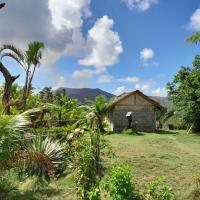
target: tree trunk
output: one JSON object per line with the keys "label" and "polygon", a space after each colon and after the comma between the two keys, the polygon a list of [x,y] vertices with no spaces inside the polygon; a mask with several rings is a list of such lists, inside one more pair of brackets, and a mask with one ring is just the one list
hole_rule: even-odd
{"label": "tree trunk", "polygon": [[19,74],[18,76],[11,76],[10,72],[8,71],[4,65],[0,62],[0,71],[3,75],[5,80],[4,93],[3,92],[2,102],[4,109],[4,114],[9,115],[10,113],[10,106],[9,104],[11,95],[11,91],[12,85],[17,78],[19,78]]}
{"label": "tree trunk", "polygon": [[28,83],[29,77],[29,73],[28,69],[26,73],[26,77],[25,84],[23,89],[22,104],[22,109],[25,110],[26,110],[27,95],[28,91]]}

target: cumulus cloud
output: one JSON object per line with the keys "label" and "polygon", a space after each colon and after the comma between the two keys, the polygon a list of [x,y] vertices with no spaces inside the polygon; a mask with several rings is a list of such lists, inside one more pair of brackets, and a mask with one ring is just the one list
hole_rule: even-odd
{"label": "cumulus cloud", "polygon": [[[135,76],[131,77],[127,77],[118,79],[119,82],[123,82],[128,84],[126,86],[132,85],[130,86],[128,91],[125,86],[122,86],[118,87],[114,93],[115,94],[119,95],[121,93],[129,91],[138,90],[142,91],[145,94],[151,96],[166,96],[167,94],[167,92],[165,88],[160,87],[156,81],[152,79],[144,80],[138,77],[134,77]],[[130,89],[131,88],[133,89]]]}
{"label": "cumulus cloud", "polygon": [[113,76],[112,76],[108,74],[103,74],[105,75],[100,75],[98,79],[97,78],[97,83],[109,83],[113,81]]}
{"label": "cumulus cloud", "polygon": [[165,97],[167,96],[167,92],[166,88],[163,88],[160,87],[156,88],[156,89],[152,91],[152,95],[158,96]]}
{"label": "cumulus cloud", "polygon": [[84,69],[86,70],[78,70],[74,71],[72,77],[73,75],[73,78],[85,79],[89,79],[93,77],[94,73],[92,70]]}
{"label": "cumulus cloud", "polygon": [[60,88],[61,87],[65,87],[66,85],[66,80],[64,76],[60,76],[57,81],[56,85],[54,89]]}
{"label": "cumulus cloud", "polygon": [[198,8],[193,14],[190,18],[190,22],[188,26],[188,29],[195,31],[200,31],[200,8]]}
{"label": "cumulus cloud", "polygon": [[122,0],[127,6],[128,8],[132,10],[132,9],[136,9],[140,11],[144,11],[143,12],[148,10],[151,6],[158,3],[160,1],[156,0]]}
{"label": "cumulus cloud", "polygon": [[120,95],[124,93],[125,91],[126,93],[126,89],[125,86],[119,86],[113,93],[116,95]]}
{"label": "cumulus cloud", "polygon": [[100,71],[106,71],[107,67],[111,66],[117,63],[118,61],[118,57],[123,51],[122,44],[119,37],[118,33],[113,31],[112,29],[114,24],[114,21],[107,16],[103,16],[103,17],[97,20],[93,27],[89,30],[88,34],[87,39],[86,49],[84,58],[80,59],[79,62],[80,65],[88,66],[92,66]]}
{"label": "cumulus cloud", "polygon": [[140,78],[139,80],[139,77],[131,76],[133,77],[120,78],[119,77],[118,82],[124,82],[131,83],[135,83],[139,82]]}
{"label": "cumulus cloud", "polygon": [[44,42],[46,47],[44,54],[44,60],[48,63],[53,63],[62,56],[67,56],[69,55],[76,56],[80,55],[84,45],[84,39],[81,30],[83,23],[83,19],[91,15],[89,8],[90,0],[64,0],[36,0],[32,1],[22,0],[7,0],[7,5],[5,9],[1,11],[1,15],[0,22],[2,29],[0,32],[0,39],[1,37],[0,46],[4,43],[11,43],[16,45],[20,48],[25,48],[28,42],[35,40]]}
{"label": "cumulus cloud", "polygon": [[141,50],[140,54],[140,58],[143,62],[147,62],[155,56],[155,55],[154,51],[150,48],[145,48]]}

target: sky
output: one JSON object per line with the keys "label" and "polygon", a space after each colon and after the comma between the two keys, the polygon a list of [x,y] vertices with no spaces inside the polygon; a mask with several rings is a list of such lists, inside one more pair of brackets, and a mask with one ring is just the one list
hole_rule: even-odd
{"label": "sky", "polygon": [[[85,87],[90,88],[99,88],[108,92],[118,95],[124,92],[132,91],[138,89],[148,95],[159,96],[166,96],[167,92],[165,87],[167,83],[173,80],[173,76],[177,73],[181,66],[190,66],[196,54],[200,53],[200,46],[196,45],[191,45],[186,42],[187,37],[200,30],[200,0],[27,0],[4,0],[6,7],[0,11],[0,46],[4,44],[10,43],[15,45],[22,50],[26,50],[28,43],[32,41],[39,41],[44,42],[45,46],[40,67],[38,68],[33,81],[33,88],[40,89],[48,85],[54,88],[62,87],[81,88]],[[2,62],[10,71],[14,75],[20,74],[20,78],[16,82],[21,85],[24,85],[24,73],[18,64],[9,58],[4,58]],[[0,73],[0,83],[4,82],[3,76]]]}

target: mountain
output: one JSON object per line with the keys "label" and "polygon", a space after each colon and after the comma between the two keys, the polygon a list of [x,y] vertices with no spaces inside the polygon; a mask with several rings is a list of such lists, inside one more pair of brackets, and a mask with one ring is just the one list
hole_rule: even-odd
{"label": "mountain", "polygon": [[97,96],[102,95],[106,97],[108,99],[112,98],[113,96],[114,98],[114,95],[110,93],[109,93],[97,88],[96,89],[86,88],[60,88],[56,91],[61,91],[65,90],[65,94],[70,98],[76,99],[80,102],[84,102],[88,100],[91,101],[89,100],[94,100]]}
{"label": "mountain", "polygon": [[[63,92],[64,89],[66,96],[70,97],[68,98],[76,99],[80,102],[84,102],[94,100],[97,96],[102,95],[106,97],[108,99],[110,99],[115,96],[112,94],[97,88],[96,89],[88,88],[62,88],[64,87],[57,89],[57,92]],[[167,110],[170,110],[172,107],[172,103],[167,97],[163,97],[151,96],[149,97],[161,104],[162,106],[167,108]]]}
{"label": "mountain", "polygon": [[166,97],[151,96],[150,97],[150,98],[158,102],[159,103],[161,103],[159,104],[163,106],[164,107],[168,109],[166,110],[171,110],[173,106],[173,103]]}

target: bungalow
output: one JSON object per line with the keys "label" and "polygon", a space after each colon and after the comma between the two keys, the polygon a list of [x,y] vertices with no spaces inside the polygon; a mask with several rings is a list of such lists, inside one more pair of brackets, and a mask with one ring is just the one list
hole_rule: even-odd
{"label": "bungalow", "polygon": [[112,131],[121,131],[132,125],[133,123],[136,124],[138,132],[139,131],[145,131],[149,132],[157,130],[156,129],[156,111],[165,109],[160,104],[144,94],[141,91],[137,90],[129,93],[126,93],[118,97],[112,104],[110,109],[108,113],[108,119],[111,126]]}

